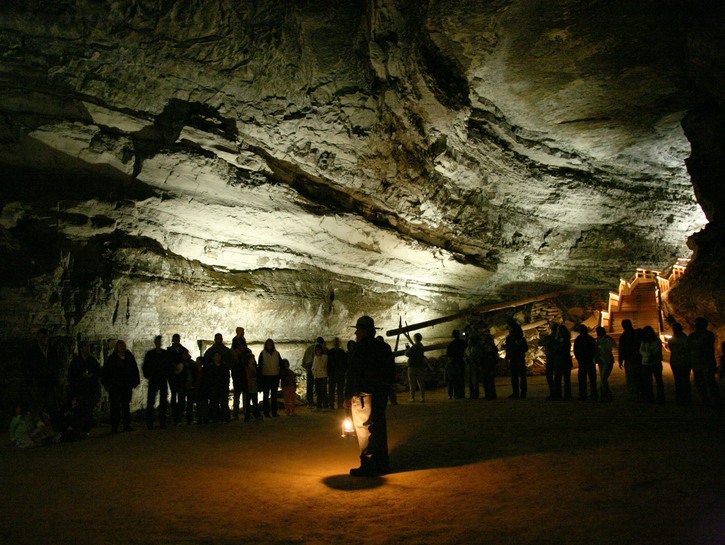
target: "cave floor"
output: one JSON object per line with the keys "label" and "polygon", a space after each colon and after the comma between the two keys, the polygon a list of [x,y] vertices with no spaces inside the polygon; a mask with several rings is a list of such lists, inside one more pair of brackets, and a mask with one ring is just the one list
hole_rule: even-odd
{"label": "cave floor", "polygon": [[725,428],[723,414],[697,406],[681,408],[673,404],[672,377],[666,375],[668,402],[660,407],[624,402],[623,373],[616,369],[612,381],[615,400],[609,404],[586,402],[545,402],[545,378],[529,376],[529,400],[509,400],[510,386],[504,377],[497,379],[499,401],[448,401],[442,388],[428,393],[428,403],[408,403],[404,394],[400,405],[388,409],[392,474],[376,479],[354,479],[346,473],[358,463],[355,438],[340,438],[341,411],[319,412],[299,409],[300,415],[249,423],[237,422],[110,435],[108,427],[99,427],[84,441],[30,450],[0,449],[2,470],[0,544],[336,544],[587,543],[725,544]]}

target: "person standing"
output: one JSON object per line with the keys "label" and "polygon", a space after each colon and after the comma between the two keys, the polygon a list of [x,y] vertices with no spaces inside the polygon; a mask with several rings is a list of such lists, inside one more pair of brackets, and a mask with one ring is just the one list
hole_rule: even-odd
{"label": "person standing", "polygon": [[509,318],[507,322],[509,333],[505,340],[506,361],[509,366],[511,375],[512,393],[509,398],[514,399],[518,398],[525,399],[527,394],[526,362],[525,357],[528,346],[522,328],[513,318]]}
{"label": "person standing", "polygon": [[89,433],[93,423],[93,410],[99,398],[99,383],[101,372],[101,367],[98,361],[90,354],[90,344],[87,340],[80,343],[79,354],[73,358],[69,366],[68,373],[69,400],[76,399],[78,420],[81,433],[85,434]]}
{"label": "person standing", "polygon": [[474,400],[480,398],[480,389],[482,358],[482,350],[481,339],[477,331],[473,330],[472,334],[469,337],[466,348],[464,352],[464,382],[468,383],[469,395],[469,399]]}
{"label": "person standing", "polygon": [[295,416],[296,400],[296,391],[297,385],[295,373],[290,368],[289,362],[286,358],[281,361],[280,382],[284,398],[284,408],[286,416]]}
{"label": "person standing", "polygon": [[464,369],[465,368],[464,355],[466,346],[466,342],[460,338],[460,331],[456,328],[452,333],[453,340],[448,345],[446,354],[447,356],[447,362],[445,371],[448,385],[448,398],[465,399],[465,394]]}
{"label": "person standing", "polygon": [[281,366],[281,358],[280,353],[276,350],[274,341],[268,338],[265,342],[264,348],[260,353],[258,359],[258,366],[263,397],[263,401],[262,406],[265,417],[278,417],[277,393],[279,386],[279,377]]}
{"label": "person standing", "polygon": [[482,368],[484,395],[484,400],[497,400],[497,395],[496,391],[495,380],[499,359],[499,354],[493,337],[489,331],[485,331],[482,343]]}
{"label": "person standing", "polygon": [[393,351],[391,347],[384,339],[383,335],[378,335],[375,340],[380,344],[388,359],[388,363],[394,370],[393,376],[388,393],[388,399],[391,405],[398,405],[397,398],[397,391],[395,385],[396,376],[395,367],[395,356],[393,355]]}
{"label": "person standing", "polygon": [[208,411],[209,422],[229,422],[231,418],[229,408],[229,395],[230,369],[224,364],[222,351],[217,351],[213,353],[211,364],[205,364],[204,371],[204,378],[207,389],[209,402]]}
{"label": "person standing", "polygon": [[24,356],[21,367],[27,390],[28,405],[33,413],[39,415],[45,411],[50,418],[53,428],[59,428],[61,415],[60,402],[58,398],[58,381],[60,368],[56,350],[50,346],[48,329],[40,328],[36,334],[36,339]]}
{"label": "person standing", "polygon": [[328,399],[327,395],[328,383],[328,374],[327,370],[328,358],[327,354],[325,354],[321,345],[315,346],[315,354],[313,361],[312,369],[315,382],[316,406],[317,409],[328,409]]}
{"label": "person standing", "polygon": [[[642,400],[649,403],[656,401],[663,404],[665,400],[664,393],[664,385],[662,375],[662,344],[659,337],[651,326],[645,326],[642,331],[640,346],[639,350],[642,357],[642,363],[641,367],[642,371],[641,379],[642,393]],[[656,399],[653,393],[653,389],[652,385],[653,377],[656,384]]]}
{"label": "person standing", "polygon": [[549,395],[546,399],[547,401],[561,399],[561,387],[557,391],[555,378],[556,370],[556,350],[557,346],[556,339],[558,324],[555,322],[551,322],[549,333],[545,335],[540,339],[539,344],[543,348],[545,356],[545,371],[547,383],[549,390]]}
{"label": "person standing", "polygon": [[672,325],[673,336],[667,341],[667,347],[670,352],[670,364],[673,375],[675,386],[675,397],[677,405],[689,405],[692,401],[692,395],[690,378],[691,368],[691,362],[688,339],[680,323],[674,322]]}
{"label": "person standing", "polygon": [[[555,394],[565,401],[570,401],[572,396],[571,381],[571,372],[573,365],[571,353],[572,348],[571,343],[571,335],[566,325],[562,323],[556,328],[555,347],[555,373],[554,377],[555,385]],[[562,382],[563,384],[563,398],[562,395]]]}
{"label": "person standing", "polygon": [[118,427],[122,422],[124,431],[133,431],[130,422],[130,405],[133,389],[140,384],[140,377],[137,363],[133,354],[127,348],[124,340],[118,340],[113,351],[106,360],[102,370],[101,381],[109,396],[111,427],[111,433],[118,433]]}
{"label": "person standing", "polygon": [[598,401],[596,370],[594,359],[596,351],[596,342],[594,338],[590,336],[586,325],[581,324],[575,329],[579,334],[574,343],[574,354],[578,362],[578,377],[579,399],[583,401],[588,399],[587,394],[587,381],[589,381],[589,389],[592,401]]}
{"label": "person standing", "polygon": [[166,349],[167,353],[169,369],[170,369],[168,381],[169,387],[171,394],[171,411],[174,425],[179,425],[183,419],[185,407],[186,393],[186,374],[185,364],[182,360],[182,355],[184,351],[189,352],[180,342],[180,334],[177,333],[172,336],[172,344]]}
{"label": "person standing", "polygon": [[358,477],[386,475],[390,470],[387,436],[386,408],[390,389],[395,375],[395,365],[382,345],[375,340],[375,327],[373,317],[363,316],[357,320],[355,327],[356,343],[349,355],[345,394],[345,407],[350,409],[360,449],[360,466],[350,470],[350,475]]}
{"label": "person standing", "polygon": [[159,405],[158,412],[159,426],[162,430],[166,428],[166,416],[168,400],[168,380],[171,374],[169,356],[167,352],[161,348],[162,340],[161,335],[157,335],[154,340],[155,347],[145,354],[142,370],[144,376],[148,381],[146,416],[146,425],[147,429],[152,430],[154,421],[154,408],[157,392],[159,397]]}
{"label": "person standing", "polygon": [[232,341],[234,348],[232,349],[233,361],[231,369],[231,374],[233,389],[233,394],[232,417],[235,421],[239,419],[240,407],[240,400],[246,390],[246,362],[251,351],[248,347],[246,341],[243,337],[235,343],[236,337]]}
{"label": "person standing", "polygon": [[319,345],[325,346],[325,342],[322,337],[318,337],[315,343],[307,347],[304,353],[302,361],[302,366],[306,373],[306,399],[308,408],[314,408],[314,375],[312,371],[312,364],[314,359],[316,346]]}
{"label": "person standing", "polygon": [[620,369],[624,368],[625,374],[628,401],[639,401],[642,389],[640,384],[641,374],[641,356],[639,352],[639,347],[640,339],[630,319],[626,319],[621,322],[623,330],[619,340],[618,360]]}
{"label": "person standing", "polygon": [[259,386],[258,385],[258,371],[256,359],[251,352],[246,355],[245,369],[246,375],[246,389],[243,397],[244,407],[244,421],[248,422],[252,416],[258,421],[262,419],[259,408],[258,401]]}
{"label": "person standing", "polygon": [[333,341],[333,348],[328,351],[328,371],[329,391],[328,399],[331,408],[335,408],[335,401],[337,398],[337,408],[342,409],[344,402],[344,384],[347,365],[347,354],[340,346],[340,339],[335,337]]}
{"label": "person standing", "polygon": [[715,354],[715,336],[713,332],[707,329],[709,324],[705,318],[699,316],[695,321],[695,330],[689,335],[688,340],[693,371],[695,386],[702,404],[708,406],[720,407],[721,402],[719,388],[715,376],[717,365]]}
{"label": "person standing", "polygon": [[416,332],[413,337],[413,344],[405,350],[405,355],[408,359],[408,379],[410,395],[410,401],[415,403],[416,384],[420,391],[421,397],[421,402],[425,402],[425,372],[426,364],[424,352],[424,346],[422,343],[422,335]]}
{"label": "person standing", "polygon": [[243,344],[246,348],[247,345],[245,337],[245,329],[242,327],[237,327],[235,331],[235,335],[232,339],[231,349],[234,350],[239,346]]}
{"label": "person standing", "polygon": [[595,354],[595,360],[599,367],[600,380],[601,384],[601,392],[600,399],[604,402],[612,402],[612,397],[611,390],[608,383],[608,379],[613,369],[614,361],[613,349],[617,347],[616,341],[606,333],[605,327],[597,327],[596,332],[597,336]]}

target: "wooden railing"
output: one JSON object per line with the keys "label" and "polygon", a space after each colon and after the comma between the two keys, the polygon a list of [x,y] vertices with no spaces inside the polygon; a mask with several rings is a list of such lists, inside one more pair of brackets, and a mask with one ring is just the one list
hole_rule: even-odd
{"label": "wooden railing", "polygon": [[679,258],[676,262],[664,269],[668,274],[657,270],[646,268],[637,268],[633,277],[629,280],[620,278],[618,292],[610,291],[608,301],[607,310],[601,313],[601,326],[612,332],[612,314],[619,311],[622,297],[631,294],[639,284],[656,283],[656,297],[659,313],[660,329],[663,329],[664,319],[662,312],[662,296],[666,293],[682,278],[689,262],[689,258]]}

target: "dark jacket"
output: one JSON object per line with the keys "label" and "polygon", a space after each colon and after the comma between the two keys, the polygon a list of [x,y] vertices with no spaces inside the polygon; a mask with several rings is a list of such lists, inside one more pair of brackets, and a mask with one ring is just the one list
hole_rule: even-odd
{"label": "dark jacket", "polygon": [[50,345],[47,350],[47,354],[44,354],[37,342],[35,341],[22,360],[22,371],[26,384],[30,385],[34,384],[41,389],[53,388],[58,384],[59,364],[56,351]]}
{"label": "dark jacket", "polygon": [[373,336],[362,338],[354,347],[348,355],[348,364],[345,393],[346,398],[363,393],[376,394],[387,393],[392,385],[395,375],[394,359],[389,345],[376,341]]}
{"label": "dark jacket", "polygon": [[101,382],[107,391],[116,393],[123,392],[130,393],[131,390],[140,384],[140,377],[137,363],[133,354],[129,351],[126,352],[125,359],[121,359],[115,351],[107,358],[103,368]]}
{"label": "dark jacket", "polygon": [[145,355],[142,369],[144,377],[153,382],[165,382],[171,376],[171,363],[168,352],[165,350],[158,350],[155,349],[148,351]]}
{"label": "dark jacket", "polygon": [[[101,374],[101,367],[98,361],[90,354],[85,361],[81,355],[76,355],[70,363],[68,371],[68,384],[70,397],[78,396],[83,397],[93,397],[99,392],[99,381]],[[83,376],[87,372],[90,376]]]}
{"label": "dark jacket", "polygon": [[581,334],[575,339],[573,347],[574,353],[580,367],[589,366],[593,364],[596,350],[596,341],[590,334]]}
{"label": "dark jacket", "polygon": [[333,348],[328,351],[328,376],[334,378],[344,377],[347,370],[347,353],[341,348]]}

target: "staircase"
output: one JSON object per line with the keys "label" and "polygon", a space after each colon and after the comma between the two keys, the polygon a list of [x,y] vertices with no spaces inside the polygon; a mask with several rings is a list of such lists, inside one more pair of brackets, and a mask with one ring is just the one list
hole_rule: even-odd
{"label": "staircase", "polygon": [[632,280],[621,280],[618,292],[610,292],[607,312],[602,313],[602,324],[617,342],[623,330],[621,323],[624,319],[630,319],[635,329],[643,328],[649,324],[658,334],[660,330],[660,319],[658,301],[658,294],[657,277],[660,272],[648,269],[639,269]]}

